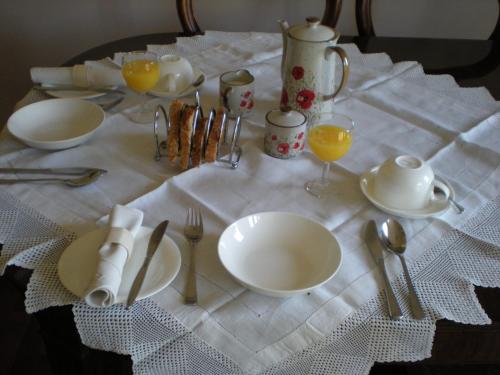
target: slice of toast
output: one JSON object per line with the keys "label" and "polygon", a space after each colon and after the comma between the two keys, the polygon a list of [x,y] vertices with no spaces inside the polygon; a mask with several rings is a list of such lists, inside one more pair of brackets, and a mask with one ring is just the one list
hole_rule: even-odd
{"label": "slice of toast", "polygon": [[187,106],[184,110],[182,115],[181,126],[179,134],[180,146],[180,164],[181,170],[185,170],[189,167],[189,163],[191,150],[191,139],[193,131],[193,122],[196,108],[192,106]]}
{"label": "slice of toast", "polygon": [[178,155],[179,149],[179,134],[181,122],[183,103],[178,100],[174,100],[171,104],[169,110],[170,127],[168,132],[167,141],[167,157],[173,164],[176,160]]}
{"label": "slice of toast", "polygon": [[219,107],[216,112],[215,118],[209,134],[208,139],[207,146],[205,152],[205,162],[213,162],[216,160],[219,141],[221,136],[222,123],[224,118],[224,107]]}
{"label": "slice of toast", "polygon": [[208,120],[208,118],[199,118],[193,138],[193,143],[191,153],[191,161],[193,167],[197,167],[201,164],[202,158],[204,135]]}

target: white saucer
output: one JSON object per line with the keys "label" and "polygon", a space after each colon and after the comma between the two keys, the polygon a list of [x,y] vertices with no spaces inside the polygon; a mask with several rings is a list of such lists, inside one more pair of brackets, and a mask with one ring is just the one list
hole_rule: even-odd
{"label": "white saucer", "polygon": [[[172,92],[160,89],[154,89],[149,91],[148,93],[158,97],[168,98],[172,98],[173,99],[183,97],[192,94],[196,89],[195,87],[191,86],[190,88],[185,91],[184,90],[184,89],[176,91],[177,92]],[[200,75],[205,75],[202,71],[197,68],[193,68],[194,79],[196,80]],[[182,95],[179,95],[180,92],[182,92]],[[201,85],[197,87],[200,87],[204,84]]]}
{"label": "white saucer", "polygon": [[[87,99],[91,99],[101,97],[108,94],[108,92],[104,92],[100,91],[100,92],[89,90],[56,90],[52,91],[48,89],[45,93],[55,98],[68,98]],[[114,86],[109,89],[115,89],[119,86]]]}
{"label": "white saucer", "polygon": [[[377,200],[373,194],[373,180],[380,166],[376,166],[361,176],[360,181],[361,190],[371,203],[381,210],[389,214],[405,218],[416,219],[422,219],[435,216],[438,216],[444,213],[449,207],[449,201],[446,199],[434,199],[430,201],[428,206],[421,209],[409,210],[399,209],[387,206]],[[450,198],[455,198],[455,193],[451,185],[446,181],[441,178],[437,179],[447,186],[450,192]]]}
{"label": "white saucer", "polygon": [[[63,285],[76,296],[83,298],[86,290],[94,275],[97,264],[98,250],[106,236],[106,229],[98,229],[84,235],[72,243],[62,254],[58,263],[58,275]],[[171,283],[179,271],[181,264],[181,255],[178,247],[174,240],[165,234],[158,248],[154,255],[146,274],[143,284],[138,296],[138,300],[146,298],[160,291]],[[125,303],[132,284],[144,260],[148,242],[153,229],[142,226],[135,238],[133,251],[123,270],[122,278],[116,301],[116,303]]]}

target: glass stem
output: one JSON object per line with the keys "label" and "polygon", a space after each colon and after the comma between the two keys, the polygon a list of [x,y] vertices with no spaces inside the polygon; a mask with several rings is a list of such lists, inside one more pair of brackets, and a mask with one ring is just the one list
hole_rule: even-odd
{"label": "glass stem", "polygon": [[330,170],[330,163],[328,162],[324,162],[322,172],[321,180],[321,184],[323,185],[327,184],[327,176]]}

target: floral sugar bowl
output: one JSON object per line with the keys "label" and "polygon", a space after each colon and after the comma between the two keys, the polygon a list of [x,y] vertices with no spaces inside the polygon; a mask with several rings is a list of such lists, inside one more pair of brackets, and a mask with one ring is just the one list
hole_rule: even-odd
{"label": "floral sugar bowl", "polygon": [[266,114],[266,127],[264,145],[264,149],[267,154],[274,157],[282,159],[287,159],[295,157],[303,151],[305,144],[307,117],[300,112],[293,110],[289,107],[283,107],[285,108],[272,110]]}

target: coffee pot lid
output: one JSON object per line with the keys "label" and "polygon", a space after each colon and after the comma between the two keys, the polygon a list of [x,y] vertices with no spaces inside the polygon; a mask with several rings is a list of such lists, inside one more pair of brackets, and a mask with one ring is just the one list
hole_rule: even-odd
{"label": "coffee pot lid", "polygon": [[266,114],[266,118],[269,123],[275,125],[283,127],[295,127],[300,126],[306,123],[307,117],[303,114],[295,110],[291,109],[291,107],[281,107],[283,108],[272,110]]}
{"label": "coffee pot lid", "polygon": [[336,31],[333,29],[320,23],[320,19],[316,17],[307,17],[305,24],[296,25],[289,28],[288,33],[292,38],[297,39],[302,41],[317,42],[324,42],[336,39],[337,35]]}

